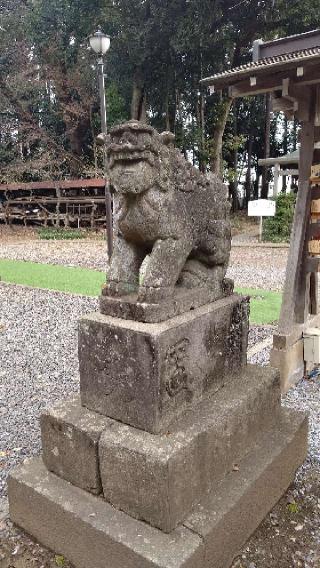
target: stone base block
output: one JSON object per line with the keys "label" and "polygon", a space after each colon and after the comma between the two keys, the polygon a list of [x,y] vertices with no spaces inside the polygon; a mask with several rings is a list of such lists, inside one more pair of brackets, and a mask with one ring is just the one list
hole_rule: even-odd
{"label": "stone base block", "polygon": [[230,296],[233,292],[234,285],[232,280],[225,279],[222,284],[222,288],[218,291],[214,291],[207,288],[198,288],[189,289],[176,286],[173,296],[157,304],[151,304],[139,302],[136,294],[134,294],[120,298],[112,297],[106,295],[106,290],[102,290],[102,295],[100,299],[100,312],[106,315],[148,323],[158,323],[164,321],[200,307],[206,304],[214,302],[224,297]]}
{"label": "stone base block", "polygon": [[240,465],[240,470],[230,473],[194,511],[184,525],[201,536],[205,552],[201,568],[228,568],[239,550],[293,481],[297,468],[306,460],[308,441],[308,419],[305,414],[288,411],[283,411],[282,424],[280,429],[275,429],[260,439],[255,448]]}
{"label": "stone base block", "polygon": [[261,368],[249,366],[237,380],[227,385],[212,398],[202,402],[184,418],[170,428],[170,432],[161,436],[148,433],[114,421],[102,434],[99,446],[100,470],[104,494],[107,501],[136,518],[147,521],[151,525],[169,533],[186,518],[193,506],[215,486],[251,449],[258,437],[278,423],[280,416],[280,388],[278,371],[268,368]]}
{"label": "stone base block", "polygon": [[12,472],[9,478],[9,495],[10,513],[12,521],[31,534],[41,543],[69,559],[78,568],[161,568],[228,568],[241,547],[293,480],[295,471],[304,460],[307,449],[307,420],[305,416],[291,411],[284,411],[281,424],[261,438],[255,449],[241,464],[240,469],[229,474],[201,504],[197,505],[189,518],[180,526],[168,535],[115,509],[102,499],[73,486],[48,471],[39,459],[30,460]]}
{"label": "stone base block", "polygon": [[82,404],[91,410],[152,433],[164,432],[173,421],[209,393],[218,391],[232,375],[237,375],[246,362],[248,326],[248,299],[234,295],[159,324],[149,324],[115,318],[97,313],[81,318],[79,337],[80,383]]}
{"label": "stone base block", "polygon": [[41,431],[44,463],[49,470],[75,485],[95,494],[99,494],[102,490],[98,456],[98,444],[102,431],[107,427],[111,420],[80,407],[80,397],[76,397],[72,400],[62,402],[54,408],[44,412],[41,417]]}
{"label": "stone base block", "polygon": [[40,458],[30,459],[10,475],[8,483],[10,516],[12,521],[34,537],[37,541],[66,558],[77,568],[202,568],[203,551],[201,538],[190,530],[182,526],[169,535],[136,520],[116,509],[102,499],[76,487],[47,471]]}

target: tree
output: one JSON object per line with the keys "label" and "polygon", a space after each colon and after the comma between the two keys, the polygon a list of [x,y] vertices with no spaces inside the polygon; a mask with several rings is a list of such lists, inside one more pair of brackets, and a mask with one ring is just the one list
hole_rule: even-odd
{"label": "tree", "polygon": [[[108,98],[108,125],[131,117],[146,120],[160,130],[169,129],[175,133],[177,144],[188,158],[203,171],[210,169],[228,177],[238,168],[230,186],[235,204],[237,200],[237,181],[241,170],[245,172],[248,198],[251,172],[261,175],[257,163],[262,156],[265,117],[260,97],[249,104],[239,100],[237,112],[231,110],[232,102],[225,93],[209,95],[200,85],[200,79],[250,60],[252,42],[259,37],[266,39],[286,34],[303,32],[316,26],[319,18],[317,0],[289,1],[279,0],[142,0],[12,0],[2,0],[0,49],[1,155],[0,174],[3,180],[96,175],[102,162],[94,139],[100,130],[99,104],[94,54],[87,49],[87,38],[99,25],[112,36],[112,45],[106,59]],[[278,144],[271,119],[270,151],[284,149],[286,141]],[[289,135],[298,131],[288,126]]]}

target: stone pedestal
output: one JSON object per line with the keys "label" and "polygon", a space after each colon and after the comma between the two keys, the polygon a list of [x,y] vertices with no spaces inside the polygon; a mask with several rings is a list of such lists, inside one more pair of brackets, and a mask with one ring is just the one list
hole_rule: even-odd
{"label": "stone pedestal", "polygon": [[248,307],[246,299],[233,295],[164,321],[149,323],[100,314],[86,316],[80,320],[79,345],[81,395],[44,413],[41,419],[43,458],[30,460],[13,472],[9,479],[9,500],[12,520],[48,547],[65,556],[78,568],[228,568],[241,547],[293,480],[296,470],[306,457],[308,424],[305,415],[281,409],[279,373],[275,369],[246,366]]}
{"label": "stone pedestal", "polygon": [[216,392],[246,364],[248,324],[248,300],[234,295],[163,322],[151,324],[117,318],[96,313],[82,318],[80,322],[79,341],[80,387],[82,404],[91,410],[153,433],[165,432],[171,422],[209,393]]}

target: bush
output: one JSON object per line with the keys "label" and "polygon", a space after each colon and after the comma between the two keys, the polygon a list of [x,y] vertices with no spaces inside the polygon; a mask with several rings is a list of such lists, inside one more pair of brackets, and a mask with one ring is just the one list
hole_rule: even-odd
{"label": "bush", "polygon": [[271,217],[264,220],[263,225],[263,240],[265,241],[278,243],[281,242],[290,242],[291,230],[293,221],[296,199],[296,194],[279,194],[276,200],[276,213],[275,217]]}
{"label": "bush", "polygon": [[80,230],[75,229],[57,228],[50,227],[50,228],[43,227],[38,230],[38,235],[41,240],[66,240],[79,239],[83,239],[87,237],[86,233]]}

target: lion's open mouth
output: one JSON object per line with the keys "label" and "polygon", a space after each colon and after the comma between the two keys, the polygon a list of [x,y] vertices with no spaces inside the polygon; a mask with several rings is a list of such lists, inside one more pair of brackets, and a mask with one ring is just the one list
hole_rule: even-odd
{"label": "lion's open mouth", "polygon": [[109,151],[108,154],[109,167],[112,168],[115,164],[120,162],[124,164],[127,162],[131,162],[135,161],[136,162],[145,161],[149,163],[149,164],[153,166],[155,162],[156,157],[154,153],[150,151],[133,150],[125,149],[121,146],[117,149],[114,148]]}

